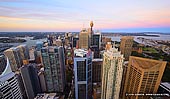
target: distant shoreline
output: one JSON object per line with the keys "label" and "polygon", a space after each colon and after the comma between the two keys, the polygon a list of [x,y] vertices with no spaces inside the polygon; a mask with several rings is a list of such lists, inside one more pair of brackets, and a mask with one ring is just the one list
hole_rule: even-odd
{"label": "distant shoreline", "polygon": [[28,40],[23,39],[19,39],[11,38],[0,38],[0,43],[23,43],[27,41]]}

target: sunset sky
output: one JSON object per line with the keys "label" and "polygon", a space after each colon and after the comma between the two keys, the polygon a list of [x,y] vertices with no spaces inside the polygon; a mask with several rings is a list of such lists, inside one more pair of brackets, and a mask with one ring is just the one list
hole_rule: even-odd
{"label": "sunset sky", "polygon": [[9,32],[16,31],[14,32],[20,31],[18,32],[25,31],[48,32],[52,31],[57,32],[61,31],[66,32],[68,31],[73,32],[73,31],[77,32],[81,30],[81,28],[89,28],[89,23],[92,19],[94,23],[94,29],[103,32],[148,32],[146,31],[153,32],[170,32],[170,0],[0,0],[0,32],[9,31]]}

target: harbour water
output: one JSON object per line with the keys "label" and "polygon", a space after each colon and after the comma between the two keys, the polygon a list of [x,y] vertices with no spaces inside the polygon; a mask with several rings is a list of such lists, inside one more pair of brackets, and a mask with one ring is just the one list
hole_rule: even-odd
{"label": "harbour water", "polygon": [[[47,39],[46,38],[42,39],[33,40],[32,41],[33,37],[16,37],[19,39],[20,38],[21,39],[25,39],[27,41],[23,43],[4,43],[6,44],[13,45],[15,47],[22,44],[26,44],[28,47],[35,46],[37,41],[47,41]],[[0,43],[0,44],[4,44],[2,43]]]}
{"label": "harbour water", "polygon": [[[149,34],[152,35],[159,35],[159,37],[149,36],[134,36],[134,40],[139,43],[141,43],[141,41],[136,38],[141,37],[142,37],[146,39],[159,40],[170,41],[170,35],[158,34]],[[37,41],[47,41],[47,39],[46,38],[42,39],[33,40],[32,41],[33,37],[23,37],[25,38],[21,37],[16,37],[18,38],[28,40],[26,42],[22,43],[5,43],[8,44],[15,46],[14,47],[22,44],[26,44],[28,47],[35,46]],[[111,37],[112,41],[116,41],[120,42],[121,36],[115,36]],[[0,44],[2,44],[1,42]]]}
{"label": "harbour water", "polygon": [[[159,37],[149,36],[134,36],[134,40],[139,43],[141,43],[141,41],[136,38],[141,37],[146,39],[159,40],[170,41],[170,35],[158,34],[149,34],[152,35],[159,35]],[[112,41],[116,41],[120,42],[121,36],[115,36],[111,37]]]}

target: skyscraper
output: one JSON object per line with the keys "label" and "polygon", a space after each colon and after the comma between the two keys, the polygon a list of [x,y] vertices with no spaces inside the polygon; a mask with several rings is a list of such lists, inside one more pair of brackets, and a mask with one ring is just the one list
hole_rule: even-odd
{"label": "skyscraper", "polygon": [[79,35],[79,48],[83,49],[81,48],[88,49],[90,45],[90,40],[88,31],[86,29],[82,29]]}
{"label": "skyscraper", "polygon": [[77,36],[73,37],[72,45],[74,49],[75,48],[77,44],[78,39],[79,40],[78,36]]}
{"label": "skyscraper", "polygon": [[28,45],[22,44],[24,45],[20,45],[16,47],[19,49],[20,56],[22,61],[24,60],[28,60],[29,58],[29,50],[27,46]]}
{"label": "skyscraper", "polygon": [[92,82],[94,83],[103,81],[102,80],[102,75],[101,77],[102,73],[103,59],[93,59],[92,62]]}
{"label": "skyscraper", "polygon": [[166,65],[166,62],[162,61],[155,60],[143,58],[138,57],[130,56],[130,58],[127,70],[126,78],[124,86],[123,97],[122,99],[139,99],[137,98],[144,99],[150,99],[149,96],[143,95],[128,95],[131,94],[155,94],[157,91],[160,84],[161,79]]}
{"label": "skyscraper", "polygon": [[65,83],[65,64],[64,51],[63,47],[59,46],[61,47],[53,46],[49,46],[47,47],[43,47],[41,50],[42,61],[44,66],[44,72],[46,84],[47,90],[49,92],[62,92],[64,91]]}
{"label": "skyscraper", "polygon": [[125,60],[129,60],[129,56],[130,56],[132,51],[133,41],[134,37],[128,36],[123,36],[122,38],[121,36],[120,50],[121,52],[124,56]]}
{"label": "skyscraper", "polygon": [[20,52],[19,48],[13,47],[4,51],[5,56],[8,57],[12,71],[16,71],[21,67],[23,62],[22,61],[21,56],[19,50]]}
{"label": "skyscraper", "polygon": [[93,36],[92,43],[93,46],[97,47],[97,49],[100,49],[101,43],[101,33],[99,32],[97,32],[92,35]]}
{"label": "skyscraper", "polygon": [[20,70],[21,71],[21,75],[23,80],[24,85],[28,99],[33,99],[37,94],[41,92],[40,84],[38,76],[38,72],[36,68],[36,64],[29,64],[22,66]]}
{"label": "skyscraper", "polygon": [[16,74],[12,72],[11,69],[8,58],[7,59],[6,68],[4,70],[0,75],[0,99],[23,99],[21,93],[19,85],[17,79],[15,75]]}
{"label": "skyscraper", "polygon": [[119,50],[111,46],[110,47],[109,46],[105,52],[104,52],[103,56],[103,60],[102,77],[102,88],[101,99],[119,99],[119,96],[121,83],[123,71],[123,61],[124,59],[122,53],[118,51]]}
{"label": "skyscraper", "polygon": [[37,41],[36,44],[36,50],[39,51],[40,51],[43,46],[43,42],[41,41]]}
{"label": "skyscraper", "polygon": [[86,51],[81,49],[75,49],[74,52],[74,77],[75,93],[75,99],[92,99],[92,56],[90,51]]}
{"label": "skyscraper", "polygon": [[92,37],[91,41],[92,39],[92,43],[91,48],[94,52],[94,58],[99,58],[100,54],[99,56],[100,52],[101,42],[101,33],[99,32],[95,32],[97,33],[93,33]]}
{"label": "skyscraper", "polygon": [[6,67],[6,60],[4,55],[0,55],[0,74],[3,72]]}

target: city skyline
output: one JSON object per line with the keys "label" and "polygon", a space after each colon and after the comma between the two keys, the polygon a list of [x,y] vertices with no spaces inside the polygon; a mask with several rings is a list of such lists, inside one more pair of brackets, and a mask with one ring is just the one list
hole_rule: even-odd
{"label": "city skyline", "polygon": [[97,0],[89,1],[91,0],[81,1],[83,0],[75,1],[71,1],[61,0],[63,1],[51,0],[50,1],[44,0],[0,0],[0,32],[14,32],[12,31],[21,32],[31,32],[35,31],[40,32],[59,32],[64,31],[62,32],[73,31],[78,32],[84,27],[91,27],[87,23],[92,20],[94,21],[94,28],[103,32],[170,32],[170,14],[169,9],[170,1],[166,0],[163,1],[159,0],[150,0],[148,1],[144,0],[140,1],[124,0],[126,1],[121,0],[117,1],[107,0],[108,1]]}

